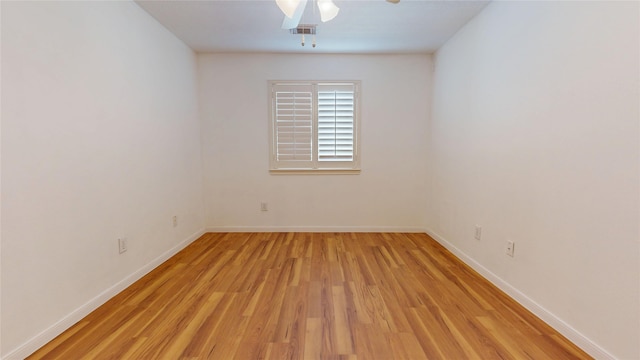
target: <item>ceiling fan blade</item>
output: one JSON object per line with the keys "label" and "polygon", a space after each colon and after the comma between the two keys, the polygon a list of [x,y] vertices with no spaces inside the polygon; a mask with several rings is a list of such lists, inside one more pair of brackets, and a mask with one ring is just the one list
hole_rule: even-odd
{"label": "ceiling fan blade", "polygon": [[289,29],[296,28],[298,25],[301,19],[307,3],[307,0],[301,0],[300,3],[296,9],[295,12],[291,18],[285,16],[282,25],[282,29]]}
{"label": "ceiling fan blade", "polygon": [[338,14],[340,9],[334,4],[332,0],[317,0],[317,4],[319,9],[322,22],[326,22],[332,20]]}
{"label": "ceiling fan blade", "polygon": [[400,2],[400,0],[385,0],[388,2],[396,4]]}
{"label": "ceiling fan blade", "polygon": [[277,5],[284,14],[289,17],[292,17],[296,9],[300,3],[300,0],[275,0]]}

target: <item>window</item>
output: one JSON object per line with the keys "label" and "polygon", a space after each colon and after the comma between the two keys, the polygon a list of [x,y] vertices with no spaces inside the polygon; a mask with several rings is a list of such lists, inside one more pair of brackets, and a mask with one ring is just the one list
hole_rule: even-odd
{"label": "window", "polygon": [[359,82],[291,82],[271,81],[269,84],[271,96],[270,107],[270,171],[275,172],[312,172],[359,173],[358,134],[358,98]]}

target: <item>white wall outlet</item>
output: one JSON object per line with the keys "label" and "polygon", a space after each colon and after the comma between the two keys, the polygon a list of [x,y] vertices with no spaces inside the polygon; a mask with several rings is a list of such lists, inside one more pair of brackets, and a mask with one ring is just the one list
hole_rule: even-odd
{"label": "white wall outlet", "polygon": [[263,211],[268,211],[268,203],[266,202],[261,202],[260,206],[260,210]]}
{"label": "white wall outlet", "polygon": [[477,225],[475,225],[475,234],[474,236],[476,240],[481,240],[481,236],[482,230],[481,226]]}
{"label": "white wall outlet", "polygon": [[119,238],[118,241],[119,253],[121,254],[127,251],[128,246],[128,242],[126,238]]}
{"label": "white wall outlet", "polygon": [[509,240],[506,244],[506,253],[507,255],[512,257],[514,256],[514,252],[515,244],[514,242]]}
{"label": "white wall outlet", "polygon": [[174,215],[172,218],[172,223],[173,227],[177,227],[178,225],[178,217]]}

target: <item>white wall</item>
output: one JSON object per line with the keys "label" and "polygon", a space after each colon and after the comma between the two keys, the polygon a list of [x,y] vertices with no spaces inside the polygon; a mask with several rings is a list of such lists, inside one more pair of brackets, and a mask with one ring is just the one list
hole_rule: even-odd
{"label": "white wall", "polygon": [[[436,237],[514,295],[575,335],[573,339],[593,353],[626,358],[639,358],[639,203],[638,3],[492,3],[438,52],[434,88],[433,121],[429,122],[432,76],[430,55],[335,55],[215,54],[198,56],[198,75],[193,53],[131,2],[12,3],[2,1],[1,224],[1,354],[16,359],[87,311],[107,295],[127,284],[152,264],[201,233],[203,225],[215,230],[428,230]],[[268,174],[267,83],[268,79],[362,79],[362,173],[358,175],[272,175]],[[116,238],[127,236],[130,250],[122,256],[117,253]],[[516,240],[516,257],[504,256],[505,239]],[[483,226],[482,241],[473,240],[474,224]],[[196,76],[200,79],[200,120],[198,116]],[[269,212],[259,211],[261,200],[269,203]],[[179,215],[179,227],[171,227],[172,215]]]}
{"label": "white wall", "polygon": [[[2,201],[1,208],[2,270],[2,355],[11,358],[21,358],[64,329],[180,246],[202,233],[204,222],[200,129],[197,101],[196,59],[193,52],[132,2],[10,2],[2,1]],[[123,236],[129,239],[129,251],[119,256],[116,239]],[[172,227],[172,215],[178,215],[179,227]]]}
{"label": "white wall", "polygon": [[[417,231],[424,229],[426,163],[426,138],[429,92],[431,80],[431,58],[427,55],[341,55],[209,54],[198,56],[200,80],[200,105],[203,131],[206,210],[206,223],[212,230],[394,230]],[[361,173],[357,175],[270,175],[268,169],[268,80],[361,80]],[[269,212],[260,212],[261,201],[268,202]]]}
{"label": "white wall", "polygon": [[[639,29],[638,2],[497,2],[491,4],[437,52],[430,143],[429,231],[464,258],[516,296],[597,356],[640,359],[639,234]],[[508,238],[515,241],[515,258],[506,257],[503,249]],[[474,240],[474,224],[482,225],[482,241]]]}

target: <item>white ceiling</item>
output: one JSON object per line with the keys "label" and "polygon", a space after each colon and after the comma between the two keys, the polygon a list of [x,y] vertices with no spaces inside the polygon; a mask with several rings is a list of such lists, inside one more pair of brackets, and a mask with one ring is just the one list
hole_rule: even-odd
{"label": "white ceiling", "polygon": [[384,0],[333,0],[341,10],[336,18],[326,23],[320,22],[316,5],[309,0],[301,23],[318,24],[317,47],[312,49],[310,38],[304,48],[300,44],[300,37],[280,28],[284,17],[274,0],[135,0],[139,5],[193,49],[198,52],[293,52],[326,53],[429,53],[434,51],[487,5],[488,1],[457,1],[401,0],[399,4],[388,3]]}

